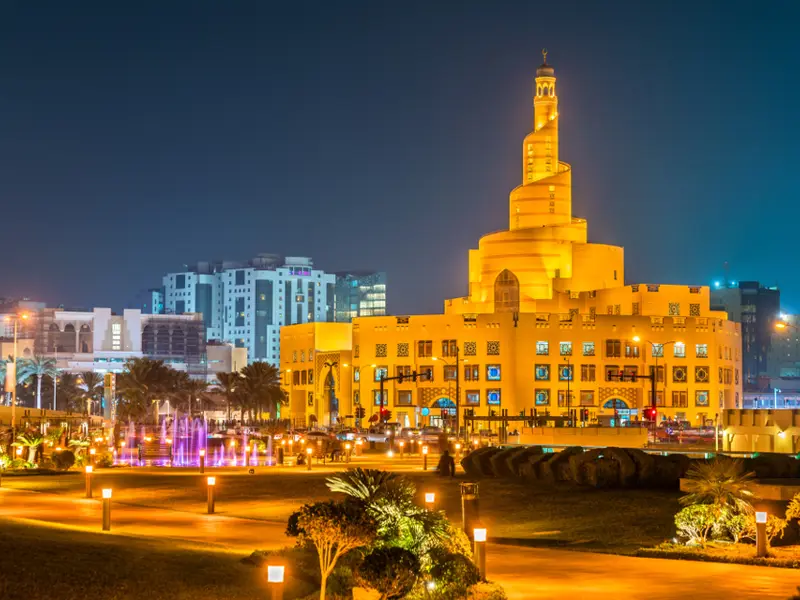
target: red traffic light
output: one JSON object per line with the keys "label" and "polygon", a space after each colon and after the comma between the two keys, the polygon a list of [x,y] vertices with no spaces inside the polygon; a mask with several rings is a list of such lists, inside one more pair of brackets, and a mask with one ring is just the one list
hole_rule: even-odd
{"label": "red traffic light", "polygon": [[643,411],[645,419],[653,421],[655,421],[657,417],[657,409],[653,407],[649,407],[651,408],[647,408]]}

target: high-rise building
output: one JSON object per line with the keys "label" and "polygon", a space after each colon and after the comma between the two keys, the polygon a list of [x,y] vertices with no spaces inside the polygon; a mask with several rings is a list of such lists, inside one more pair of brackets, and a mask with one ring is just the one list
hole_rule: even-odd
{"label": "high-rise building", "polygon": [[277,363],[279,359],[279,330],[282,325],[322,321],[333,321],[335,276],[314,268],[312,259],[304,257],[287,257],[283,260],[279,255],[263,254],[245,263],[200,263],[182,272],[171,273],[163,277],[165,313],[201,313],[209,340],[221,340],[247,349],[249,361],[265,361]]}
{"label": "high-rise building", "polygon": [[353,318],[367,316],[386,316],[386,272],[351,271],[353,272],[335,272],[336,277],[335,300],[335,322],[351,322]]}
{"label": "high-rise building", "polygon": [[[554,68],[545,62],[537,69],[533,102],[533,131],[523,139],[521,183],[509,193],[509,229],[488,234],[469,252],[468,295],[445,301],[444,314],[428,315],[355,317],[352,323],[315,323],[284,327],[281,332],[281,369],[290,399],[289,416],[299,422],[331,423],[365,409],[366,417],[377,421],[380,408],[389,409],[392,419],[405,425],[454,424],[469,410],[475,418],[538,411],[538,415],[576,420],[577,411],[589,423],[612,424],[640,420],[655,403],[657,419],[696,425],[711,424],[723,409],[741,406],[741,342],[739,328],[724,312],[710,310],[709,287],[647,283],[625,285],[623,248],[587,242],[588,221],[572,216],[571,166],[559,160],[558,101]],[[404,376],[381,386],[384,376]],[[488,420],[474,426],[478,429],[490,426]],[[413,377],[413,373],[426,373],[425,379]]]}
{"label": "high-rise building", "polygon": [[726,311],[730,320],[741,324],[742,362],[743,383],[746,390],[755,390],[759,388],[758,377],[768,373],[768,359],[774,327],[780,313],[780,291],[775,287],[765,287],[754,281],[740,281],[714,285],[711,291],[711,309]]}

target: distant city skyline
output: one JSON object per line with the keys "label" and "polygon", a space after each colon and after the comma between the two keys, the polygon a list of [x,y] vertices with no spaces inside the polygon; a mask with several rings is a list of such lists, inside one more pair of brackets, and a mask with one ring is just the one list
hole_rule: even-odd
{"label": "distant city skyline", "polygon": [[412,1],[396,5],[355,2],[291,5],[193,3],[190,7],[145,1],[127,7],[89,0],[79,7],[60,2],[10,3],[0,11],[0,123],[0,177],[6,257],[1,272],[0,296],[27,296],[54,305],[122,308],[166,274],[199,257],[252,256],[264,251],[312,257],[324,271],[385,271],[391,283],[387,312],[397,314],[441,313],[444,299],[465,295],[466,253],[485,234],[503,227],[502,209],[520,177],[519,146],[530,125],[530,96],[542,46],[560,73],[562,138],[576,169],[574,214],[592,222],[591,238],[626,247],[626,281],[709,285],[726,275],[780,287],[786,312],[800,312],[800,288],[790,244],[800,216],[799,184],[792,175],[800,150],[796,143],[800,86],[791,76],[800,59],[793,26],[800,17],[800,5],[771,3],[754,12],[750,3],[642,5],[631,0],[605,3],[562,2],[548,13],[528,2],[464,2],[453,6]]}

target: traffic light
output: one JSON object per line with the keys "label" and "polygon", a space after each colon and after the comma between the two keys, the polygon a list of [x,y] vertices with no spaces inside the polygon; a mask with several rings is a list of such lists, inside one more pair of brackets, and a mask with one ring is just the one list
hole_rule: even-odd
{"label": "traffic light", "polygon": [[413,382],[417,382],[417,377],[418,375],[416,369],[414,372],[413,370],[411,377]]}
{"label": "traffic light", "polygon": [[619,381],[624,382],[625,378],[625,375],[623,370],[619,370],[618,373],[618,377]]}
{"label": "traffic light", "polygon": [[588,408],[584,408],[582,409],[581,410],[581,421],[586,422],[589,420],[589,410]]}
{"label": "traffic light", "polygon": [[657,409],[654,407],[649,407],[644,410],[644,415],[645,419],[652,421],[655,421],[657,417]]}
{"label": "traffic light", "polygon": [[403,383],[404,379],[404,375],[403,373],[399,373],[397,379],[398,383],[401,384]]}
{"label": "traffic light", "polygon": [[356,417],[360,419],[365,417],[366,413],[366,409],[362,406],[360,406],[356,408],[355,413]]}

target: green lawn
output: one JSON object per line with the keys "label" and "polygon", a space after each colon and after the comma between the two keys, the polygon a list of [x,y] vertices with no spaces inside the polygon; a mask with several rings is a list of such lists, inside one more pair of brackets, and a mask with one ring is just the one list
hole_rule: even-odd
{"label": "green lawn", "polygon": [[0,560],[0,598],[8,600],[54,599],[77,600],[184,600],[262,600],[267,597],[262,571],[241,564],[241,555],[184,549],[174,543],[88,533],[4,522],[0,528],[0,546],[3,550]]}
{"label": "green lawn", "polygon": [[[677,492],[641,490],[599,490],[570,487],[541,488],[504,481],[485,480],[481,482],[479,492],[481,517],[495,541],[521,544],[562,546],[568,548],[633,554],[639,548],[659,544],[673,536],[673,516],[679,509]],[[218,511],[227,515],[284,522],[290,513],[303,503],[329,498],[330,494],[325,485],[326,474],[316,471],[259,469],[256,475],[250,475],[241,469],[216,470],[218,497]],[[96,476],[96,487],[113,487],[116,502],[197,512],[205,512],[205,480],[195,470],[99,470]],[[460,478],[443,480],[431,474],[417,471],[405,475],[417,484],[420,495],[427,491],[436,491],[438,504],[454,520],[460,522]],[[3,486],[63,494],[79,497],[83,495],[83,480],[80,474],[53,477],[5,477]]]}

